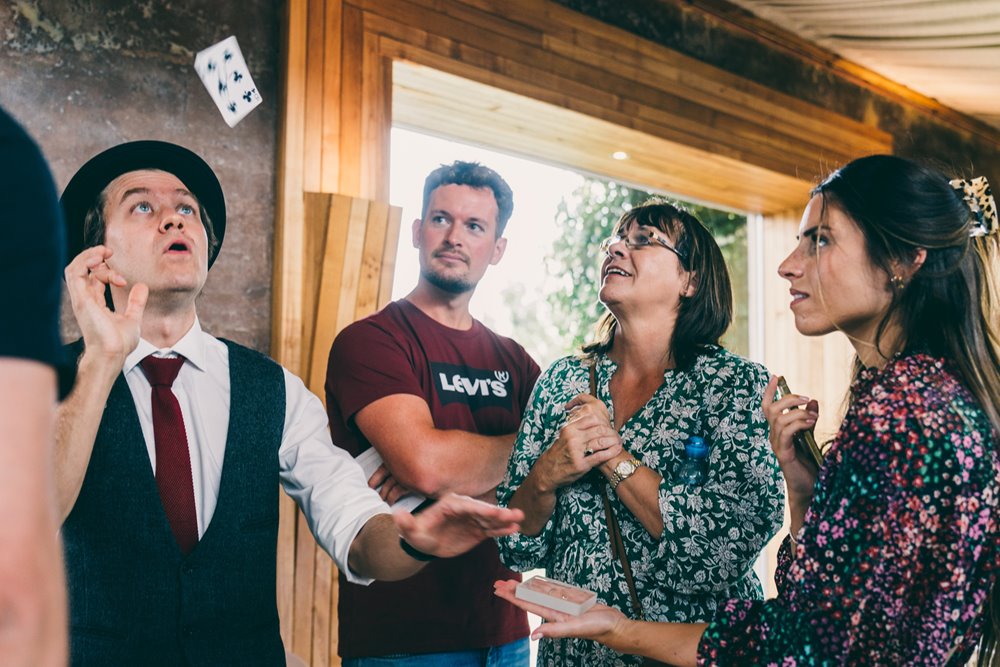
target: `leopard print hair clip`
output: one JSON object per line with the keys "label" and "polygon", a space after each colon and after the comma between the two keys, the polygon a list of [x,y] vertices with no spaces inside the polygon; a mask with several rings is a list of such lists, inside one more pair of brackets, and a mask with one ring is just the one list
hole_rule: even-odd
{"label": "leopard print hair clip", "polygon": [[962,194],[964,200],[972,212],[975,220],[970,230],[970,236],[974,237],[987,235],[996,233],[999,226],[997,209],[987,177],[977,177],[972,179],[955,179],[950,181],[951,186]]}

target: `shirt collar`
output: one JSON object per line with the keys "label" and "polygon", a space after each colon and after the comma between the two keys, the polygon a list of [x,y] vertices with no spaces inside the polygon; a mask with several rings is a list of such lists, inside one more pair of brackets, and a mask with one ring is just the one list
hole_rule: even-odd
{"label": "shirt collar", "polygon": [[190,329],[173,346],[165,348],[157,348],[150,342],[140,337],[138,345],[127,357],[122,370],[126,375],[133,370],[143,359],[151,354],[167,357],[177,355],[181,355],[197,369],[205,371],[207,354],[203,331],[200,325],[200,320],[196,316]]}

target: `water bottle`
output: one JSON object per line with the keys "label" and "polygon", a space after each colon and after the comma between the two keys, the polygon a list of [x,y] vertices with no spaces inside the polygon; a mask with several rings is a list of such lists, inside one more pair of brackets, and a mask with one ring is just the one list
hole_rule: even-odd
{"label": "water bottle", "polygon": [[697,487],[703,485],[707,478],[707,460],[709,449],[703,438],[698,436],[690,436],[685,443],[685,453],[686,457],[682,468],[681,477],[684,484],[693,487]]}

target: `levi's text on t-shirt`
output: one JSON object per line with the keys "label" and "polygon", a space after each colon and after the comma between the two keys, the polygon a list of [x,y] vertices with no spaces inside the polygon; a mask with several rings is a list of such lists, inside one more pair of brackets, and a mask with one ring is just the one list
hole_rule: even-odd
{"label": "levi's text on t-shirt", "polygon": [[494,370],[486,370],[437,362],[430,362],[436,390],[441,404],[445,405],[458,402],[465,403],[473,410],[485,407],[497,407],[512,410],[512,391],[510,374],[506,371]]}

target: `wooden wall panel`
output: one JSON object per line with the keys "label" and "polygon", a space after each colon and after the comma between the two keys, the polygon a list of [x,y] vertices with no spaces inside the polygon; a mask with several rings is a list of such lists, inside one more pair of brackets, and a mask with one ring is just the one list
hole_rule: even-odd
{"label": "wooden wall panel", "polygon": [[[301,273],[304,224],[281,224],[287,220],[301,221],[305,217],[302,198],[305,142],[304,107],[306,80],[306,47],[304,38],[308,23],[308,4],[303,0],[289,0],[286,6],[284,32],[282,42],[282,90],[283,102],[280,122],[277,167],[278,172],[274,264],[274,300],[272,314],[272,356],[280,363],[293,370],[299,369],[302,338],[301,305],[303,277]],[[281,625],[281,636],[286,647],[292,646],[295,562],[295,504],[289,497],[280,493],[277,556],[277,604]]]}
{"label": "wooden wall panel", "polygon": [[[741,210],[769,211],[783,209],[806,200],[811,184],[803,179],[783,175],[718,155],[706,156],[697,150],[629,128],[483,84],[477,83],[435,69],[399,60],[393,68],[393,124],[526,155],[548,163],[565,165],[574,169],[610,177],[648,189],[681,194],[687,199],[704,201]],[[409,47],[384,38],[385,47],[404,57]],[[625,161],[615,160],[611,154],[624,148],[630,157]],[[739,171],[739,180],[726,175]],[[482,127],[491,128],[485,136]]]}
{"label": "wooden wall panel", "polygon": [[[366,23],[375,31],[454,62],[450,72],[482,81],[482,70],[507,78],[505,82],[488,81],[493,85],[589,113],[597,117],[683,143],[797,176],[805,166],[812,176],[821,159],[836,163],[860,153],[886,149],[888,136],[878,130],[780,94],[568,10],[542,2],[528,3],[535,10],[510,7],[503,11],[509,31],[495,31],[497,16],[479,12],[465,12],[466,21],[439,15],[431,21],[426,17],[436,9],[443,14],[461,2],[442,3],[431,0],[358,0],[372,16]],[[544,27],[523,27],[533,17]]]}
{"label": "wooden wall panel", "polygon": [[[302,336],[306,349],[304,383],[315,394],[323,398],[328,353],[335,335],[350,323],[375,311],[380,304],[385,258],[393,258],[399,231],[400,209],[384,203],[326,193],[304,193],[305,244],[303,254],[307,258],[303,273],[304,330]],[[288,650],[312,665],[338,665],[336,620],[337,570],[329,556],[316,544],[303,515],[292,507],[280,520],[289,524],[282,533],[293,548],[280,552],[291,564],[282,563],[279,583],[288,602],[282,617],[282,634]]]}
{"label": "wooden wall panel", "polygon": [[[318,352],[325,347],[328,351],[334,337],[342,298],[351,299],[342,289],[343,273],[347,270],[348,234],[352,222],[353,200],[347,197],[333,197],[324,193],[306,193],[306,211],[315,211],[323,216],[325,234],[310,255],[321,259],[318,264],[321,268],[315,291],[316,313],[310,338],[310,362],[308,374],[304,377],[307,387],[322,398],[327,361]],[[366,223],[362,215],[361,224]]]}
{"label": "wooden wall panel", "polygon": [[335,192],[352,196],[362,196],[360,175],[364,167],[365,158],[362,152],[362,107],[365,103],[363,96],[363,66],[364,14],[359,8],[343,3],[343,27],[341,37],[341,91],[332,90],[327,92],[339,107],[341,119],[338,152],[327,157],[338,160],[338,182]]}
{"label": "wooden wall panel", "polygon": [[391,300],[396,259],[396,251],[398,247],[399,237],[402,232],[401,225],[402,208],[397,207],[391,207],[389,213],[389,221],[387,227],[386,235],[379,279],[378,299],[376,310],[380,310],[388,304]]}
{"label": "wooden wall panel", "polygon": [[[341,139],[340,103],[341,95],[325,94],[324,99],[324,116],[320,119],[321,127],[318,134],[324,160],[318,190],[322,192],[339,192],[340,163],[339,150]],[[326,11],[324,31],[324,62],[322,77],[324,91],[340,91],[342,86],[343,42],[341,35],[343,28],[343,5],[339,3],[326,3]]]}

